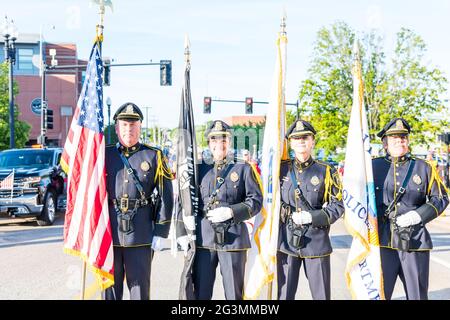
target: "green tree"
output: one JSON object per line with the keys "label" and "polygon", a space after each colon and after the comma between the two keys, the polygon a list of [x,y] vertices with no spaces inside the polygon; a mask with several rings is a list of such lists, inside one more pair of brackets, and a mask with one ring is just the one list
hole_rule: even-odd
{"label": "green tree", "polygon": [[[375,135],[391,118],[398,116],[404,117],[413,127],[412,144],[419,144],[435,140],[435,133],[446,124],[443,120],[431,120],[432,116],[442,111],[445,106],[441,96],[445,91],[447,80],[439,69],[426,66],[423,61],[426,46],[422,38],[410,30],[402,28],[397,34],[396,46],[391,61],[391,66],[387,67],[386,58],[382,45],[383,38],[372,31],[361,35],[361,57],[365,93],[364,100],[368,110],[371,139],[379,143]],[[325,27],[319,30],[314,47],[308,78],[301,83],[299,94],[301,116],[310,120],[318,132],[317,139],[317,149],[323,148],[326,154],[334,153],[339,148],[345,147],[352,101],[352,76],[351,71],[353,63],[352,49],[356,34],[345,22],[336,22],[329,28]]]}
{"label": "green tree", "polygon": [[[7,62],[0,65],[0,150],[8,149],[10,145],[10,136],[9,113],[9,87],[8,66]],[[17,106],[15,105],[14,111],[15,133],[15,145],[17,149],[25,146],[29,139],[29,134],[31,127],[30,125],[23,121],[18,120],[19,111]],[[17,83],[13,82],[13,93],[16,97],[19,91]]]}

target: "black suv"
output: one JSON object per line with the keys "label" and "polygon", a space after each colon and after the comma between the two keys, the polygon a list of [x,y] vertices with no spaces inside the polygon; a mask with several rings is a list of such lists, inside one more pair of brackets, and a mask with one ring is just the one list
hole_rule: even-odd
{"label": "black suv", "polygon": [[2,181],[14,171],[14,179],[13,190],[4,188],[0,190],[0,214],[6,214],[11,217],[26,217],[35,216],[39,226],[52,225],[57,211],[65,210],[66,204],[66,176],[59,164],[62,153],[62,148],[42,148],[38,149],[30,148],[23,149],[11,149],[0,152],[0,181]]}

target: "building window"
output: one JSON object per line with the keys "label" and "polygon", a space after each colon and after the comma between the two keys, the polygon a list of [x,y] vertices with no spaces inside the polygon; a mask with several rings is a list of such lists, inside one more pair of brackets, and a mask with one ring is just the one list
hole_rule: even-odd
{"label": "building window", "polygon": [[29,49],[19,48],[18,51],[18,69],[21,70],[32,70],[33,68],[32,60],[33,54],[33,49]]}

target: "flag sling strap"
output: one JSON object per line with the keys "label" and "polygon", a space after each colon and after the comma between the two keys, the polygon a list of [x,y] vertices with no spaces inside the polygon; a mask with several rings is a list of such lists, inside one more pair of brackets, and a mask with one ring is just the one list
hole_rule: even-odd
{"label": "flag sling strap", "polygon": [[300,188],[300,184],[297,179],[296,176],[295,171],[295,167],[292,161],[291,162],[291,169],[290,167],[291,178],[293,182],[295,185],[295,192],[299,197],[301,202],[306,206],[308,210],[315,210],[304,196],[302,191]]}
{"label": "flag sling strap", "polygon": [[220,188],[225,181],[226,176],[227,176],[230,171],[232,167],[231,163],[230,162],[227,166],[226,170],[223,170],[224,174],[223,175],[219,175],[216,179],[216,183],[214,192],[210,195],[208,203],[206,206],[207,210],[209,210]]}
{"label": "flag sling strap", "polygon": [[136,176],[133,169],[130,164],[128,160],[120,151],[120,145],[118,142],[116,145],[119,155],[127,170],[128,175],[131,176],[132,179],[141,196],[141,199],[144,200],[146,199],[145,194],[145,192],[141,183]]}
{"label": "flag sling strap", "polygon": [[407,184],[408,184],[412,174],[415,164],[415,160],[411,159],[408,169],[407,173],[403,181],[402,185],[399,189],[395,195],[393,200],[392,201],[389,205],[385,212],[386,217],[390,215],[390,214],[394,209],[396,205],[400,200],[401,198],[405,193]]}

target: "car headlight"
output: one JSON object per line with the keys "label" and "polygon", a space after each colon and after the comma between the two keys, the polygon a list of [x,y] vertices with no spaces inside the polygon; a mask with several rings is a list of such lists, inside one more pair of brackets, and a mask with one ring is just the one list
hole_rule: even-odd
{"label": "car headlight", "polygon": [[41,177],[27,177],[23,179],[23,182],[26,187],[37,187],[41,181]]}

